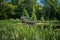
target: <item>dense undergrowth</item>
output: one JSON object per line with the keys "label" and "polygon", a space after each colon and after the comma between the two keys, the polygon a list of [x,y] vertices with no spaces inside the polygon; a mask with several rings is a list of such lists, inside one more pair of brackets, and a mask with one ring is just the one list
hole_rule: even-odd
{"label": "dense undergrowth", "polygon": [[43,25],[38,25],[30,26],[25,24],[19,23],[22,22],[18,19],[14,20],[15,19],[12,19],[8,20],[1,20],[0,23],[0,40],[60,40],[60,33],[58,29],[58,31],[53,29],[52,29],[51,25],[45,25],[45,28],[43,28],[42,29]]}

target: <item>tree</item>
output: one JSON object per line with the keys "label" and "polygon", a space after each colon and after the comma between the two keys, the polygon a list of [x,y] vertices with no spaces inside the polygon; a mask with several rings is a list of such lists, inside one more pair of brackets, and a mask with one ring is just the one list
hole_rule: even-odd
{"label": "tree", "polygon": [[17,4],[17,8],[16,11],[15,11],[18,17],[22,17],[21,16],[23,13],[24,8],[26,11],[27,9],[27,14],[28,14],[30,18],[32,16],[33,8],[34,7],[35,9],[35,0],[31,0],[27,1],[28,0],[24,0],[19,2],[21,3],[18,5]]}
{"label": "tree", "polygon": [[36,12],[35,7],[33,7],[32,16],[31,15],[31,20],[35,20],[36,22],[37,18],[37,17],[35,13]]}
{"label": "tree", "polygon": [[42,10],[43,8],[40,4],[36,3],[35,12],[35,14],[37,18],[37,20],[41,20],[41,17],[43,17],[43,13]]}
{"label": "tree", "polygon": [[29,15],[26,9],[24,7],[23,12],[23,14],[22,15],[27,17],[29,20]]}
{"label": "tree", "polygon": [[44,9],[45,17],[44,15],[46,21],[47,20],[54,20],[56,17],[55,18],[57,11],[56,12],[58,4],[57,0],[43,0],[44,7],[43,11]]}
{"label": "tree", "polygon": [[1,15],[0,19],[4,19],[9,18],[13,15],[15,14],[14,11],[14,10],[16,6],[12,6],[14,5],[8,3],[2,2],[1,5],[0,10],[1,10],[0,14],[1,13],[0,17]]}

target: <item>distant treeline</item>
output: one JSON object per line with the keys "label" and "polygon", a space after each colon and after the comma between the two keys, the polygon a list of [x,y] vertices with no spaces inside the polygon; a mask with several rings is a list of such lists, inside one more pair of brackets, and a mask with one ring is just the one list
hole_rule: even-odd
{"label": "distant treeline", "polygon": [[0,20],[3,19],[8,19],[13,18],[14,19],[19,18],[19,20],[22,15],[27,17],[28,19],[33,20],[60,20],[60,3],[59,5],[57,0],[48,0],[50,1],[46,0],[48,1],[41,0],[41,2],[43,5],[43,6],[38,3],[37,0],[27,0],[29,1],[25,0],[14,0],[10,2],[7,2],[3,0],[0,0]]}

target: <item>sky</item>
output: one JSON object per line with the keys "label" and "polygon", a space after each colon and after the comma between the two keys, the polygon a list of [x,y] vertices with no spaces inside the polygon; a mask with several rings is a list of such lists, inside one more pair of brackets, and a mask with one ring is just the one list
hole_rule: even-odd
{"label": "sky", "polygon": [[[43,7],[43,5],[40,1],[42,0],[37,0],[38,4],[39,2],[41,6],[42,5]],[[60,0],[57,1],[60,3]]]}
{"label": "sky", "polygon": [[[37,2],[41,4],[42,5],[43,5],[40,1],[42,0],[37,0]],[[5,1],[10,2],[12,0],[7,0]],[[57,1],[60,2],[60,0]]]}
{"label": "sky", "polygon": [[[40,2],[40,0],[37,0],[37,2]],[[60,2],[60,0],[57,1]]]}
{"label": "sky", "polygon": [[39,1],[41,0],[37,0],[38,3],[43,6],[43,4]]}
{"label": "sky", "polygon": [[6,0],[6,2],[11,2],[11,0]]}

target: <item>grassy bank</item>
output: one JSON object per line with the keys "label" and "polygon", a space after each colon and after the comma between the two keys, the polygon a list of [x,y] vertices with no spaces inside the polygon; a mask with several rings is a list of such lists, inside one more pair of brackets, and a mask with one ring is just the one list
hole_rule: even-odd
{"label": "grassy bank", "polygon": [[43,27],[42,29],[43,25],[39,25],[31,26],[29,28],[29,25],[23,24],[18,24],[22,21],[18,19],[15,19],[17,20],[11,19],[9,20],[0,20],[0,40],[60,40],[60,32],[52,29],[50,25],[45,25],[46,28],[43,29]]}

